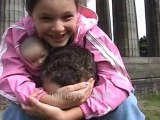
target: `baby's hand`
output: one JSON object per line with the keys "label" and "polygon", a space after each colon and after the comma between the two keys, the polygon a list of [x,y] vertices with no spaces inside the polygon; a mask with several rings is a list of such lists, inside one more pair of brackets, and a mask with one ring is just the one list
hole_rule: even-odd
{"label": "baby's hand", "polygon": [[91,78],[86,82],[84,82],[73,85],[71,85],[64,87],[58,89],[56,93],[57,94],[52,94],[54,95],[53,97],[54,99],[56,95],[57,96],[57,100],[56,101],[58,102],[58,106],[56,107],[60,107],[62,109],[66,109],[71,108],[77,106],[78,106],[85,101],[86,101],[86,100],[90,95],[92,91],[94,85],[94,81],[93,78]]}

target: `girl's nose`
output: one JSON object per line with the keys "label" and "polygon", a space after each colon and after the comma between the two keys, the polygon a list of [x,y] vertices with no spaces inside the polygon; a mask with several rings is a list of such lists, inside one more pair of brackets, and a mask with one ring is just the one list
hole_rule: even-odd
{"label": "girl's nose", "polygon": [[51,30],[55,32],[63,32],[64,30],[64,26],[63,22],[59,21],[57,21],[52,25]]}

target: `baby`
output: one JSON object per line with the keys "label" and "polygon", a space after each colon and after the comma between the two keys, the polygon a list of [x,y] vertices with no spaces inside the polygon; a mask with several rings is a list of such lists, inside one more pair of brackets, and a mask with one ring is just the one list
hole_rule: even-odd
{"label": "baby", "polygon": [[52,50],[47,57],[43,65],[42,70],[42,75],[41,77],[43,81],[43,86],[45,90],[49,93],[53,93],[57,91],[57,89],[64,86],[69,85],[75,84],[80,82],[84,82],[91,78],[95,79],[96,80],[97,79],[96,70],[96,65],[94,61],[93,56],[86,48],[84,48],[77,46],[64,46],[66,47],[57,48]]}
{"label": "baby", "polygon": [[87,81],[88,79],[92,77],[92,78],[96,79],[97,75],[96,74],[96,65],[94,61],[93,56],[86,48],[84,48],[77,46],[68,46],[52,49],[49,53],[48,46],[43,40],[36,36],[31,36],[27,38],[20,44],[20,51],[24,59],[35,68],[40,68],[42,69],[41,80],[42,80],[44,89],[49,93],[54,93],[56,92],[58,88],[68,85],[75,84],[81,82]]}
{"label": "baby", "polygon": [[28,37],[21,43],[19,48],[21,53],[21,54],[26,61],[34,67],[36,68],[40,68],[42,65],[45,59],[48,54],[48,45],[40,38],[36,36],[32,36]]}

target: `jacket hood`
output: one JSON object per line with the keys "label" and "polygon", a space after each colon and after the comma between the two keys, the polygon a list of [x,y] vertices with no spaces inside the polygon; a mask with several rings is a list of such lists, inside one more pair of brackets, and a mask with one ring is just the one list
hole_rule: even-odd
{"label": "jacket hood", "polygon": [[79,13],[88,18],[90,18],[98,20],[98,17],[96,13],[90,9],[84,6],[80,5],[79,8]]}
{"label": "jacket hood", "polygon": [[74,43],[76,43],[81,44],[78,42],[82,42],[82,40],[84,37],[87,31],[88,31],[94,27],[95,26],[97,26],[98,21],[98,17],[96,13],[90,9],[84,6],[80,5],[79,7],[78,16],[77,26],[77,30],[75,34],[76,34],[75,36]]}

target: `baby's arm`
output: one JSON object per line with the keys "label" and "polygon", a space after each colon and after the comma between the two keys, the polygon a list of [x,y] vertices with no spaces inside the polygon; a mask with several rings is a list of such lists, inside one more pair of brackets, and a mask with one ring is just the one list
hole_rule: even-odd
{"label": "baby's arm", "polygon": [[55,94],[49,95],[45,95],[40,98],[40,102],[54,106],[58,107],[62,109],[66,109],[71,108],[77,106],[78,106],[86,100],[91,93],[94,85],[94,81],[91,77],[87,83],[85,82],[80,83],[73,85],[66,86],[58,89],[58,90]]}
{"label": "baby's arm", "polygon": [[[58,107],[52,106],[47,104],[42,103],[35,99],[35,97],[41,92],[37,91],[30,97],[30,105],[32,106],[28,106],[22,105],[23,110],[25,110],[25,112],[31,115],[41,116],[47,118],[49,120],[67,120],[80,119],[84,118],[84,116],[82,110],[81,111],[80,107],[77,107],[70,109],[64,111],[62,110]],[[81,95],[84,100],[83,101],[85,101],[88,96],[89,96],[92,91],[92,89],[94,85],[94,81],[91,77],[87,86],[87,88],[86,86],[86,84],[82,83],[65,87],[59,89],[58,92],[68,91],[68,92],[76,89],[80,91],[76,91],[71,92],[74,93],[71,95],[77,95],[75,94]],[[71,98],[70,99],[69,105],[70,104],[68,108],[72,106],[74,106],[73,105],[77,98],[74,98],[72,101]],[[63,104],[64,106],[61,105],[62,108],[66,108],[66,103],[68,104],[68,100],[67,103],[66,100]],[[46,99],[44,98],[48,96],[46,95],[45,95],[41,97],[41,100],[45,100]],[[48,97],[46,100],[48,99],[50,102],[50,99],[55,99],[53,98]],[[80,99],[79,99],[80,97],[78,99],[79,102],[81,100],[81,102],[82,102],[82,99]],[[55,103],[58,101],[54,101],[52,104],[53,106],[53,103]],[[85,88],[87,89],[80,90],[82,88]],[[83,95],[81,94],[85,94],[85,98]],[[56,106],[58,105],[56,104],[55,104]],[[79,89],[78,88],[79,86]]]}
{"label": "baby's arm", "polygon": [[31,106],[28,106],[22,105],[23,110],[25,110],[25,112],[31,115],[37,116],[41,117],[40,116],[43,118],[46,118],[48,120],[75,120],[84,118],[84,116],[82,110],[78,107],[73,108],[68,110],[64,110],[66,111],[60,109],[60,108],[48,105],[49,104],[45,104],[40,102],[33,97],[30,97],[30,100]]}
{"label": "baby's arm", "polygon": [[[28,104],[27,97],[31,95],[33,93],[30,91],[34,91],[35,87],[34,83],[33,82],[29,82],[29,80],[23,76],[17,75],[13,75],[9,77],[6,77],[0,80],[0,84],[1,88],[0,87],[1,95],[2,95],[8,99],[12,101],[18,102],[26,104]],[[28,84],[29,86],[26,85]]]}

